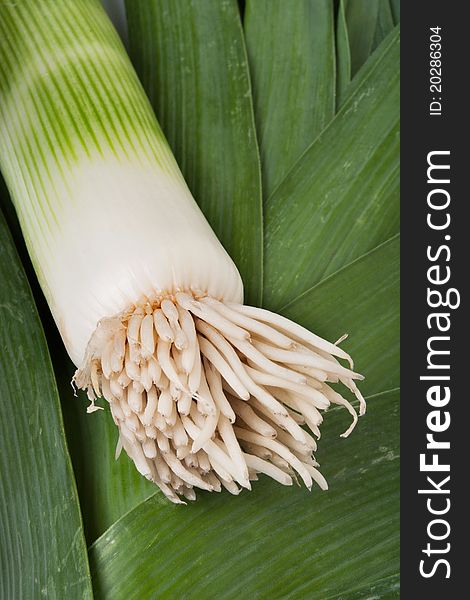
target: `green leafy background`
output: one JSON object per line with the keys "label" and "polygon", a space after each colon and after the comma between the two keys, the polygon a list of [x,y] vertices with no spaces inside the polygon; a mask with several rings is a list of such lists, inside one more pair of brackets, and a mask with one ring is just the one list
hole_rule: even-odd
{"label": "green leafy background", "polygon": [[[0,471],[0,596],[6,598],[102,598],[108,600],[166,598],[300,598],[331,599],[388,598],[399,597],[399,209],[398,198],[399,172],[399,2],[384,0],[295,0],[246,0],[128,0],[128,50],[194,196],[243,273],[247,301],[275,309],[332,341],[347,331],[351,336],[343,343],[366,378],[361,387],[368,400],[368,410],[349,439],[338,437],[350,422],[345,411],[334,409],[326,414],[317,456],[331,489],[327,492],[283,487],[262,476],[252,492],[239,495],[200,493],[196,503],[183,507],[170,505],[134,468],[126,456],[114,461],[117,433],[108,411],[87,415],[85,397],[75,397],[69,382],[73,371],[36,283],[5,190],[0,188],[2,203],[18,252],[2,219],[0,223]],[[42,324],[28,287],[30,279]]]}

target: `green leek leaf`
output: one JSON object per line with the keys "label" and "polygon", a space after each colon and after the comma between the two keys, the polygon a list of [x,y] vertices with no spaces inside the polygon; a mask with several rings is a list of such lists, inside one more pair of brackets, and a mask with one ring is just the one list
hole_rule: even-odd
{"label": "green leek leaf", "polygon": [[351,75],[353,78],[367,60],[373,49],[374,36],[376,30],[379,7],[381,0],[346,0],[345,5],[348,34],[351,56]]}
{"label": "green leek leaf", "polygon": [[190,188],[217,235],[238,266],[245,284],[246,302],[255,303],[260,301],[262,279],[262,215],[260,166],[254,121],[250,79],[240,17],[236,0],[206,0],[202,2],[182,0],[133,0],[126,3],[128,17],[130,55],[169,142]]}
{"label": "green leek leaf", "polygon": [[372,584],[361,585],[357,588],[355,588],[346,594],[342,593],[329,596],[324,600],[364,600],[364,598],[375,599],[384,599],[391,600],[395,598],[400,599],[400,576],[397,572],[397,574],[387,577],[375,582]]}
{"label": "green leek leaf", "polygon": [[387,38],[362,71],[340,112],[297,162],[283,181],[267,201],[265,209],[265,263],[264,304],[275,311],[322,279],[398,232],[399,222],[398,186],[399,182],[399,79],[397,67],[399,56],[399,34],[396,30]]}
{"label": "green leek leaf", "polygon": [[349,333],[349,338],[341,344],[354,358],[356,369],[365,375],[366,379],[360,384],[361,392],[370,395],[399,386],[399,316],[397,307],[399,303],[399,236],[395,236],[319,283],[282,309],[283,314],[319,335],[334,341],[345,333]]}
{"label": "green leek leaf", "polygon": [[244,26],[253,87],[256,120],[263,168],[263,191],[266,198],[283,178],[299,156],[329,122],[335,112],[335,65],[333,4],[330,0],[285,2],[281,0],[251,0],[246,4]]}
{"label": "green leek leaf", "polygon": [[345,0],[339,0],[336,27],[336,56],[337,84],[336,105],[339,109],[345,98],[347,89],[351,80],[351,57],[345,11]]}
{"label": "green leek leaf", "polygon": [[87,555],[76,488],[66,443],[55,381],[43,331],[25,275],[3,217],[0,212],[0,397],[1,401],[0,438],[0,598],[17,598],[86,599],[92,597]]}
{"label": "green leek leaf", "polygon": [[393,15],[394,23],[397,24],[400,22],[400,0],[390,0],[390,4],[392,13]]}
{"label": "green leek leaf", "polygon": [[372,46],[372,50],[376,49],[392,30],[394,26],[394,21],[392,11],[389,0],[379,0],[379,4],[375,34]]}

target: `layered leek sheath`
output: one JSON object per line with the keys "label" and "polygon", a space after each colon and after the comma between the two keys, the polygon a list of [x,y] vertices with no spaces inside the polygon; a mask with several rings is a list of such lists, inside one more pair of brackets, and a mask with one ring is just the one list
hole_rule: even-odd
{"label": "layered leek sheath", "polygon": [[119,431],[118,451],[123,447],[142,474],[156,483],[173,502],[195,498],[194,487],[217,492],[223,486],[235,494],[263,472],[289,486],[297,473],[310,489],[313,480],[326,487],[313,456],[324,409],[332,403],[343,405],[354,415],[351,430],[357,419],[353,406],[328,384],[341,382],[359,398],[361,413],[366,407],[354,381],[362,377],[353,371],[350,357],[343,350],[283,318],[265,310],[243,305],[243,288],[240,275],[192,198],[118,37],[97,0],[26,0],[16,3],[0,1],[0,167],[9,187],[36,273],[69,354],[77,367],[75,385],[88,391],[92,412],[97,397],[105,396]]}

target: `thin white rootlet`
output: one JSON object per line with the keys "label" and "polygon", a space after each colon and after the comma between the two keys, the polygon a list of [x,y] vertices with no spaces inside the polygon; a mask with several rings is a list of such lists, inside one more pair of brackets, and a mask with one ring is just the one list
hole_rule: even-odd
{"label": "thin white rootlet", "polygon": [[[126,312],[100,322],[88,345],[84,366],[75,374],[75,382],[81,389],[87,389],[91,404],[88,411],[96,410],[95,398],[103,395],[109,403],[114,420],[119,429],[117,456],[123,447],[142,474],[157,484],[167,497],[175,503],[181,503],[180,495],[193,501],[195,487],[210,491],[220,491],[222,486],[236,495],[262,472],[287,486],[299,476],[310,490],[314,480],[324,490],[328,485],[319,471],[313,454],[317,446],[314,436],[300,426],[305,424],[317,438],[322,418],[321,412],[332,403],[345,406],[353,416],[353,423],[344,435],[348,435],[357,421],[356,411],[349,402],[327,384],[341,382],[355,394],[360,404],[359,414],[365,413],[365,402],[354,381],[363,377],[353,371],[351,358],[336,345],[324,340],[286,319],[262,309],[220,302],[208,296],[178,293],[167,297],[143,301]],[[351,368],[346,368],[335,357],[348,360]]]}

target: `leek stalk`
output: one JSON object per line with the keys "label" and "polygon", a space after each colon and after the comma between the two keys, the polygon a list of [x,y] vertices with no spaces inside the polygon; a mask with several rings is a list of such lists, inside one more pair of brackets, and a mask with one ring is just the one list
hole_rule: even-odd
{"label": "leek stalk", "polygon": [[[239,273],[192,198],[117,35],[97,0],[26,0],[20,3],[0,3],[0,166],[12,196],[36,273],[70,357],[77,367],[74,383],[88,392],[91,412],[98,409],[95,398],[106,398],[119,431],[118,454],[123,447],[142,474],[156,483],[172,502],[195,498],[194,488],[238,493],[262,472],[289,486],[296,472],[309,489],[315,480],[322,489],[328,487],[313,456],[323,412],[331,403],[345,406],[354,417],[348,435],[358,419],[353,406],[328,384],[341,382],[359,398],[361,415],[366,405],[354,381],[361,379],[346,352],[280,316],[259,308],[243,306],[243,287]],[[344,367],[336,358],[350,362]]]}

